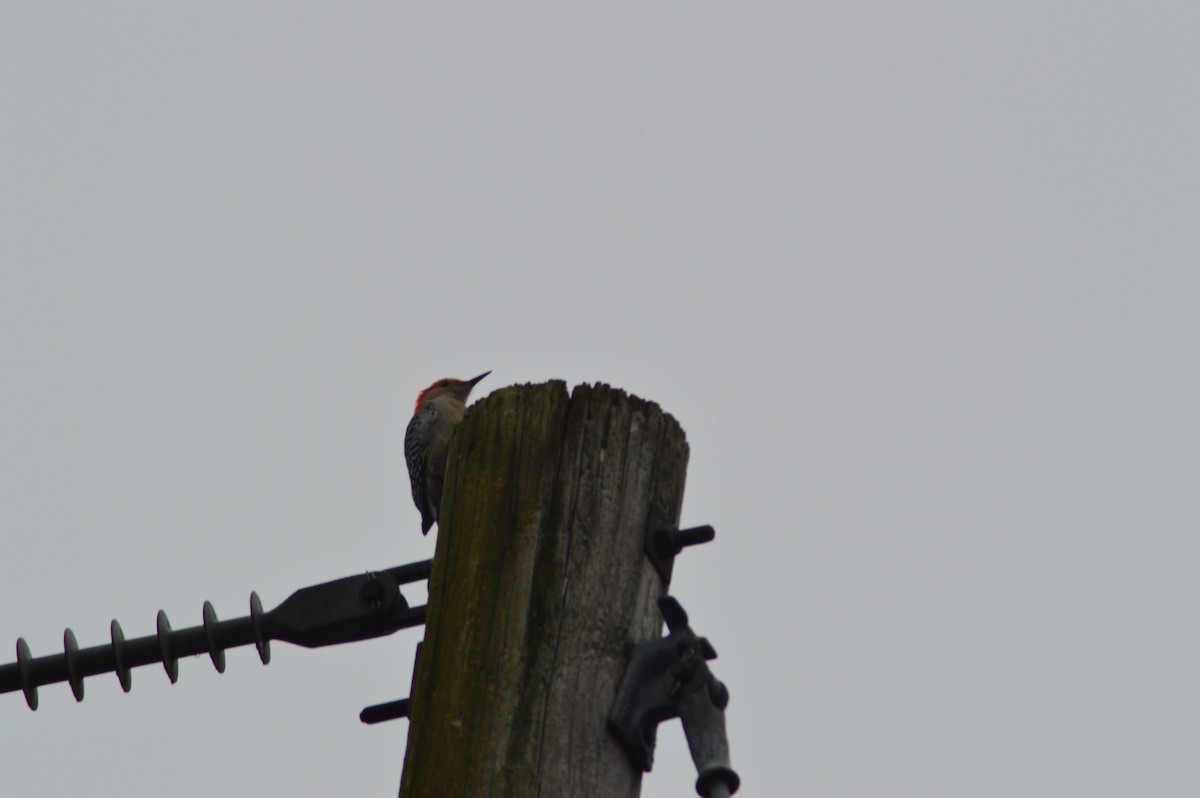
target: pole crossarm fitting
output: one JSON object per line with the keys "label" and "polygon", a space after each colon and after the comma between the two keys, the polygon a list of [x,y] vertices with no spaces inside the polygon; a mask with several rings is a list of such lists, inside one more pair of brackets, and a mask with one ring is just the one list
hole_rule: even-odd
{"label": "pole crossarm fitting", "polygon": [[714,541],[716,534],[714,528],[710,524],[681,530],[666,521],[659,510],[652,507],[645,526],[644,552],[657,572],[664,586],[670,583],[673,571],[675,557],[688,547]]}
{"label": "pole crossarm fitting", "polygon": [[652,768],[657,724],[679,716],[698,775],[696,793],[707,798],[726,798],[737,791],[741,780],[731,767],[725,724],[725,711],[729,698],[728,689],[712,673],[706,662],[716,658],[716,651],[706,638],[698,637],[689,626],[687,613],[675,598],[666,595],[657,601],[669,631],[668,636],[639,643],[634,648],[608,719],[608,729],[620,744],[635,767],[647,772]]}
{"label": "pole crossarm fitting", "polygon": [[131,668],[161,662],[171,683],[178,679],[178,659],[207,652],[218,672],[225,672],[225,649],[254,644],[264,665],[270,661],[270,642],[276,640],[313,648],[374,638],[425,623],[425,605],[410,607],[399,586],[428,578],[433,561],[427,560],[347,577],[297,590],[275,609],[265,613],[257,593],[250,593],[250,615],[220,622],[210,601],[204,603],[202,625],[173,631],[164,611],[158,611],[156,634],[127,640],[116,619],[110,625],[111,643],[80,649],[70,628],[64,631],[64,653],[34,658],[24,638],[17,639],[17,662],[0,666],[0,693],[21,690],[31,711],[38,708],[38,687],[67,680],[77,701],[84,699],[84,677],[115,671],[125,693],[131,689]]}

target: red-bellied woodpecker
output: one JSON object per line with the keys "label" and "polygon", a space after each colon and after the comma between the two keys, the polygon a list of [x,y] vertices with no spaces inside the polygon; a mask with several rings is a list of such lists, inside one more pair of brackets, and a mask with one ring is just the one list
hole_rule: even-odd
{"label": "red-bellied woodpecker", "polygon": [[413,500],[422,517],[422,533],[426,534],[438,520],[450,437],[454,429],[462,420],[466,407],[465,402],[475,384],[488,375],[490,371],[466,381],[450,378],[438,380],[419,394],[413,417],[408,426],[405,438],[405,455],[410,476]]}

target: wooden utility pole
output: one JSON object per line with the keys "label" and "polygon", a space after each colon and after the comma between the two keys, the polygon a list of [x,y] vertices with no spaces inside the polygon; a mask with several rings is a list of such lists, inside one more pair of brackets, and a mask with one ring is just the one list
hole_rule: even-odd
{"label": "wooden utility pole", "polygon": [[684,492],[688,447],[680,424],[656,405],[604,385],[579,385],[568,399],[565,382],[503,388],[471,408],[451,444],[424,636],[411,699],[411,722],[401,787],[402,798],[567,798],[629,798],[639,795],[641,778],[604,725],[634,643],[660,636],[661,620],[655,601],[667,588],[643,552],[648,524],[677,526]]}

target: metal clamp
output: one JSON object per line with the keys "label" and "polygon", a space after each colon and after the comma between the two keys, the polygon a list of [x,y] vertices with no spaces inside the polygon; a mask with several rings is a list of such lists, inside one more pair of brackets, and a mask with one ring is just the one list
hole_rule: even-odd
{"label": "metal clamp", "polygon": [[622,746],[633,765],[643,771],[651,771],[658,723],[676,717],[680,718],[699,775],[696,785],[696,793],[707,798],[722,798],[733,795],[739,787],[740,779],[730,766],[724,711],[729,699],[728,690],[712,673],[706,662],[718,656],[708,640],[697,636],[689,626],[687,614],[676,599],[666,595],[657,601],[670,632],[666,637],[641,643],[634,648],[608,719],[608,729]]}

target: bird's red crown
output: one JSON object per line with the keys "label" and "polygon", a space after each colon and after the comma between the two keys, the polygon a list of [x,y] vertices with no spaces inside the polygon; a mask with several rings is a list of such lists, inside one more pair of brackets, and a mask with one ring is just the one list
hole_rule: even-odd
{"label": "bird's red crown", "polygon": [[414,410],[414,414],[419,411],[427,395],[435,389],[444,388],[463,383],[463,381],[455,378],[443,378],[436,381],[420,393],[417,398]]}

